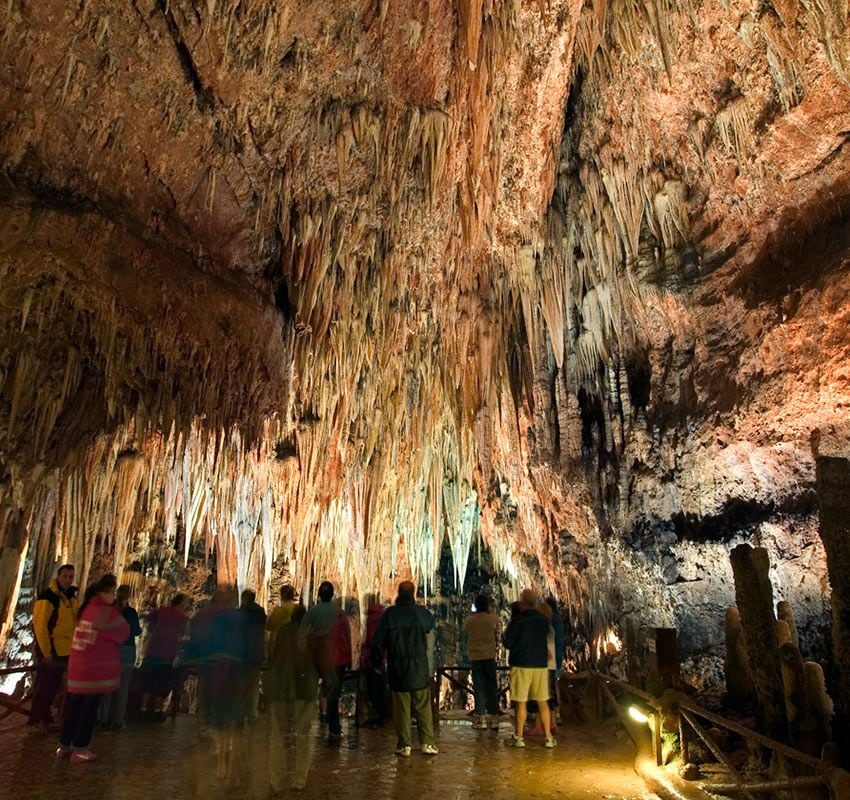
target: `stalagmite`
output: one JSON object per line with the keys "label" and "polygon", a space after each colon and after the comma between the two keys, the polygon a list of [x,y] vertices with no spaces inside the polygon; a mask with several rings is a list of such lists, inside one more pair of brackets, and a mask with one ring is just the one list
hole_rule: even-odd
{"label": "stalagmite", "polygon": [[[430,0],[426,3],[227,0],[113,3],[8,0],[0,11],[0,566],[0,644],[19,657],[29,642],[29,599],[46,584],[57,561],[72,560],[82,584],[111,569],[139,595],[252,586],[263,604],[286,579],[309,601],[323,577],[354,602],[408,578],[444,609],[447,628],[484,581],[505,604],[526,586],[556,597],[569,619],[576,670],[599,645],[614,652],[617,630],[677,627],[685,680],[712,691],[731,588],[726,559],[730,543],[757,542],[774,554],[780,648],[762,552],[734,556],[739,606],[726,616],[728,704],[744,709],[756,691],[765,727],[784,737],[784,679],[793,734],[812,752],[825,737],[828,701],[805,657],[820,657],[829,583],[833,591],[835,657],[827,676],[847,675],[846,559],[842,466],[809,453],[809,434],[838,422],[850,407],[846,211],[850,204],[850,64],[846,2],[699,3],[676,0]],[[823,541],[817,540],[815,496],[820,478]],[[844,684],[835,699],[846,718],[850,692]]]}
{"label": "stalagmite", "polygon": [[837,675],[836,716],[834,729],[840,740],[839,745],[847,747],[850,712],[850,509],[847,502],[850,497],[850,458],[847,453],[847,431],[840,427],[837,432],[828,431],[818,432],[813,438],[813,447],[816,460],[820,528],[819,532],[825,548],[831,592],[833,653]]}
{"label": "stalagmite", "polygon": [[744,632],[738,608],[726,608],[725,617],[725,637],[726,657],[724,665],[724,673],[726,682],[727,698],[731,707],[739,711],[746,710],[752,701],[754,689]]}
{"label": "stalagmite", "polygon": [[793,608],[790,602],[784,600],[777,603],[777,619],[785,624],[788,630],[789,640],[795,648],[799,648],[799,637],[794,618]]}
{"label": "stalagmite", "polygon": [[[792,738],[797,747],[806,748],[805,740],[813,725],[812,710],[808,702],[804,662],[798,647],[793,641],[791,633],[786,622],[778,619],[776,626],[783,686],[785,697],[785,707]],[[809,743],[809,751],[815,746]],[[818,746],[815,754],[820,753]]]}
{"label": "stalagmite", "polygon": [[801,731],[802,737],[799,745],[809,753],[821,757],[825,746],[829,743],[832,737],[832,717],[834,710],[833,702],[827,692],[824,673],[822,667],[815,662],[807,661],[804,665],[804,672],[806,699],[810,710],[812,724],[809,730]]}
{"label": "stalagmite", "polygon": [[779,648],[774,613],[773,592],[769,577],[770,560],[768,552],[763,548],[754,548],[746,544],[740,544],[731,551],[731,559],[735,582],[735,594],[742,626],[746,639],[748,656],[756,700],[755,711],[758,729],[778,741],[789,742],[790,736],[783,687]]}

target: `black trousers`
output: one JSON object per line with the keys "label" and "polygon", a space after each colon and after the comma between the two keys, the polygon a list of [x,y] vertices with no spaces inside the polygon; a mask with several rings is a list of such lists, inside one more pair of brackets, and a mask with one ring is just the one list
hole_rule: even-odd
{"label": "black trousers", "polygon": [[341,733],[341,724],[339,708],[339,703],[342,691],[346,667],[342,666],[336,666],[334,671],[328,678],[325,688],[326,706],[326,711],[329,733],[335,735]]}
{"label": "black trousers", "polygon": [[57,693],[61,687],[67,666],[68,656],[54,656],[52,660],[47,663],[39,654],[37,668],[33,691],[32,703],[28,723],[30,725],[46,724],[52,722],[52,714],[51,710]]}
{"label": "black trousers", "polygon": [[484,660],[471,660],[473,688],[475,703],[474,713],[478,716],[483,716],[485,713],[494,716],[499,714],[498,693],[496,667],[495,659],[488,659]]}
{"label": "black trousers", "polygon": [[61,746],[82,749],[88,748],[95,726],[102,694],[96,694],[86,695],[69,693],[66,705],[66,712],[59,741]]}
{"label": "black trousers", "polygon": [[385,674],[377,672],[369,667],[364,670],[365,688],[369,705],[371,708],[372,720],[381,723],[385,722],[387,718],[388,692],[387,678]]}

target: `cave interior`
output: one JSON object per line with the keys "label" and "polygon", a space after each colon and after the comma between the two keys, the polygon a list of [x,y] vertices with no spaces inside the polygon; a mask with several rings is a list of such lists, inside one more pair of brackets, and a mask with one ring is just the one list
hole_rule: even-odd
{"label": "cave interior", "polygon": [[821,664],[840,715],[850,704],[850,359],[850,44],[847,3],[840,0],[408,0],[83,0],[9,0],[0,11],[0,647],[5,665],[29,660],[31,599],[60,563],[75,563],[79,585],[112,571],[142,599],[186,590],[200,599],[217,586],[254,587],[265,605],[288,580],[309,598],[321,578],[334,581],[355,618],[364,598],[410,578],[451,630],[484,584],[507,605],[525,585],[556,597],[568,625],[573,666],[595,660],[616,639],[634,666],[654,628],[676,628],[684,678],[699,689],[723,691],[732,606],[748,626],[748,592],[764,591],[793,609],[793,634],[803,659]]}

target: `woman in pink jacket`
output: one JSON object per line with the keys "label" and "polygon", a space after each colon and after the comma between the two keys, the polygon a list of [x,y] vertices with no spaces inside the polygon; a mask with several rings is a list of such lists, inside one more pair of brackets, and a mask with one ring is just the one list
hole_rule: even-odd
{"label": "woman in pink jacket", "polygon": [[72,763],[93,761],[97,757],[89,748],[101,698],[104,694],[114,692],[119,688],[121,675],[120,648],[129,635],[129,626],[115,603],[117,581],[114,575],[107,574],[87,589],[73,637],[68,668],[67,689],[68,695],[66,712],[56,754],[59,758],[69,756]]}

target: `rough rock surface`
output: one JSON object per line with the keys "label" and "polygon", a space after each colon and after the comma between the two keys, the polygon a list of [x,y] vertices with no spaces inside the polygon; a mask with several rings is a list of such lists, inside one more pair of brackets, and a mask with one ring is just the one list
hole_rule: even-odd
{"label": "rough rock surface", "polygon": [[[690,3],[683,0],[324,2],[11,0],[3,10],[0,75],[0,494],[3,603],[8,623],[27,557],[39,582],[57,557],[87,566],[102,552],[122,571],[130,553],[160,542],[188,555],[194,541],[215,552],[219,581],[264,583],[282,557],[306,589],[312,571],[341,578],[346,592],[363,592],[403,573],[429,581],[447,535],[460,576],[479,536],[508,581],[542,579],[593,626],[627,613],[642,623],[678,623],[692,652],[722,642],[723,611],[731,594],[727,551],[750,539],[776,550],[777,596],[794,602],[801,632],[823,623],[823,554],[816,541],[812,431],[846,415],[850,402],[848,243],[850,92],[846,3],[788,0]],[[7,537],[20,508],[26,512],[27,554]]]}

